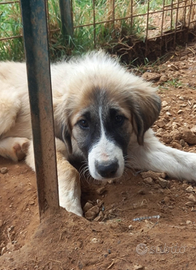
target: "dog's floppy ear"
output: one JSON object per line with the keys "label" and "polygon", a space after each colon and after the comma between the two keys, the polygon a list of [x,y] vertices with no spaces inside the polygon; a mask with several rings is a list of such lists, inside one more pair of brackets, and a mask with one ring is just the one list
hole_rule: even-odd
{"label": "dog's floppy ear", "polygon": [[72,147],[71,138],[71,134],[70,129],[68,125],[64,124],[62,127],[62,137],[63,141],[67,146],[68,150],[71,155],[72,152]]}
{"label": "dog's floppy ear", "polygon": [[157,119],[159,115],[161,108],[161,101],[159,97],[153,92],[147,93],[149,92],[141,91],[133,91],[129,98],[129,104],[132,116],[132,120],[133,128],[137,136],[137,140],[140,145],[142,145],[143,144],[144,134],[153,124]]}

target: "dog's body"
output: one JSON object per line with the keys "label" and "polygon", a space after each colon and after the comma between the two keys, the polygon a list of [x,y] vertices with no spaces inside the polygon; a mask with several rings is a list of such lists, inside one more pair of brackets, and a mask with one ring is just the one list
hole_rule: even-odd
{"label": "dog's body", "polygon": [[[140,78],[131,74],[116,61],[102,52],[89,53],[83,58],[56,64],[51,66],[56,144],[59,193],[60,205],[69,211],[82,216],[82,211],[80,203],[80,185],[79,172],[69,163],[78,160],[83,164],[83,171],[88,171],[93,178],[100,180],[118,178],[122,175],[126,166],[139,169],[152,170],[159,172],[165,172],[170,176],[181,179],[196,180],[196,154],[183,152],[163,145],[157,139],[150,128],[159,115],[161,104],[160,100],[151,86]],[[4,62],[0,64],[0,155],[18,161],[26,156],[26,163],[34,169],[34,159],[32,147],[32,137],[25,63]]]}

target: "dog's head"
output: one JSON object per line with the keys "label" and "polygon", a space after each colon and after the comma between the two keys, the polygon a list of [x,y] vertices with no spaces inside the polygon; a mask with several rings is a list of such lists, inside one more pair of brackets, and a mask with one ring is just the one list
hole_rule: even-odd
{"label": "dog's head", "polygon": [[65,100],[61,105],[61,120],[63,114],[63,133],[62,138],[68,146],[70,153],[79,149],[82,154],[88,163],[88,168],[92,177],[98,180],[120,177],[123,173],[125,165],[125,160],[130,150],[130,139],[136,137],[135,143],[142,145],[145,133],[151,126],[157,118],[160,112],[161,104],[159,97],[155,93],[155,89],[141,79],[130,73],[115,60],[110,58],[106,54],[100,53],[95,54],[91,54],[73,64],[74,75],[69,82],[69,92]]}

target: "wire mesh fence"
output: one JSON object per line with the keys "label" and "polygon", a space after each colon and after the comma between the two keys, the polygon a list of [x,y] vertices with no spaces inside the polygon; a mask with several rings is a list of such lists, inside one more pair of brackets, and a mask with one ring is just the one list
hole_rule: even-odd
{"label": "wire mesh fence", "polygon": [[[154,56],[159,56],[171,47],[175,47],[179,40],[185,43],[189,40],[190,35],[194,36],[196,21],[196,0],[99,0],[59,0],[59,2],[55,0],[47,0],[49,27],[50,32],[49,36],[53,52],[64,50],[71,52],[75,49],[78,52],[96,48],[103,47],[111,51],[116,51],[125,56],[130,56],[131,53],[135,57],[137,48],[142,46],[142,57],[147,57],[152,51],[152,44],[158,43],[158,45],[153,45],[154,50],[158,48],[159,53]],[[0,58],[6,51],[9,55],[14,50],[16,50],[16,54],[21,52],[22,36],[22,27],[20,11],[20,1],[0,1]],[[18,40],[20,45],[18,50],[14,48]],[[65,26],[63,33],[64,37],[62,35],[63,26]],[[65,43],[65,35],[68,42]],[[69,20],[65,20],[68,16]],[[67,6],[70,6],[70,10]]]}

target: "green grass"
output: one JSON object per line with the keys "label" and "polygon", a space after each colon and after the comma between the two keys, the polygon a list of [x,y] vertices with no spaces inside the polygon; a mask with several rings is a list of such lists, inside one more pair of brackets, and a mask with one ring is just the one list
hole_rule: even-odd
{"label": "green grass", "polygon": [[[0,38],[8,38],[14,36],[21,36],[22,34],[22,27],[20,13],[20,8],[18,3],[14,4],[6,4],[0,5]],[[17,38],[13,39],[9,39],[1,41],[0,42],[0,60],[22,60],[24,57],[23,47],[23,43],[22,38]]]}
{"label": "green grass", "polygon": [[[129,18],[125,20],[119,20],[114,23],[104,23],[97,25],[95,30],[96,34],[96,45],[94,42],[94,29],[93,25],[84,27],[79,27],[74,30],[74,37],[67,37],[67,43],[61,33],[61,23],[59,7],[57,0],[48,0],[49,20],[49,25],[50,31],[49,35],[50,47],[50,55],[52,60],[61,59],[63,56],[73,54],[80,54],[88,50],[91,50],[95,48],[103,47],[107,49],[116,46],[119,42],[123,42],[124,37],[135,36],[141,40],[145,40],[145,24],[146,20],[145,16],[136,17],[132,20]],[[19,3],[13,4],[0,4],[0,38],[9,38],[7,37],[22,35],[22,27]],[[73,14],[74,26],[79,26],[93,23],[93,0],[72,0],[73,6]],[[24,58],[23,43],[22,38],[15,38],[0,42],[0,60],[23,60]],[[102,22],[106,20],[112,20],[113,16],[112,11],[112,0],[100,0],[95,2],[95,22]],[[115,0],[115,18],[131,17],[131,11],[130,0]],[[148,7],[147,0],[134,0],[134,5],[133,9],[134,13],[141,14],[146,13]],[[161,9],[163,2],[162,0],[150,0],[149,5],[151,10],[156,10]],[[166,4],[170,4],[172,0],[165,0]]]}

